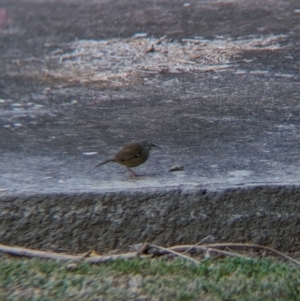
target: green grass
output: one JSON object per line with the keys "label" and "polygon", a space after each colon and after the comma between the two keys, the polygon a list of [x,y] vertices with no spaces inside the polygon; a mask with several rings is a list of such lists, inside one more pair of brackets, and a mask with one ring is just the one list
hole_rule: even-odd
{"label": "green grass", "polygon": [[66,263],[35,259],[15,258],[0,257],[0,301],[30,301],[91,300],[95,301],[122,300],[158,300],[187,301],[192,300],[203,301],[218,300],[216,301],[251,300],[273,301],[280,300],[300,300],[300,269],[293,265],[276,261],[272,259],[248,260],[227,258],[216,260],[208,260],[197,266],[180,259],[169,260],[161,259],[130,260],[126,261],[120,260],[99,265],[90,265],[81,263],[71,269]]}

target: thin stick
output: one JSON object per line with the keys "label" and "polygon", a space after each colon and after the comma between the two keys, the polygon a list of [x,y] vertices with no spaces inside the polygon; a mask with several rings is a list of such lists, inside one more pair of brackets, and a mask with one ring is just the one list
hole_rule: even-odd
{"label": "thin stick", "polygon": [[190,257],[179,253],[175,251],[170,248],[166,248],[151,244],[149,244],[149,247],[151,247],[159,249],[165,251],[165,252],[173,254],[179,257],[185,258],[187,260],[191,261],[196,264],[199,265],[199,262],[196,260]]}
{"label": "thin stick", "polygon": [[207,249],[208,248],[217,250],[217,248],[233,247],[246,248],[251,248],[262,249],[267,250],[276,254],[277,255],[282,257],[300,266],[300,261],[297,260],[281,252],[270,247],[255,244],[241,243],[218,243],[214,244],[208,244],[199,246],[187,245],[182,245],[170,247],[173,249],[177,251],[178,252],[182,252],[188,248],[192,247],[201,250]]}
{"label": "thin stick", "polygon": [[158,44],[162,42],[163,40],[167,38],[167,35],[164,35],[164,36],[160,38],[156,41],[155,40],[154,44]]}
{"label": "thin stick", "polygon": [[157,45],[163,41],[167,36],[166,34],[165,36],[164,36],[157,40],[152,44],[151,45],[146,51],[146,53],[153,52],[155,51],[155,47],[153,46]]}
{"label": "thin stick", "polygon": [[0,251],[6,253],[19,256],[33,257],[37,257],[39,258],[56,260],[67,261],[73,260],[74,261],[80,261],[82,260],[82,256],[70,255],[61,253],[61,254],[56,253],[52,252],[41,251],[33,250],[28,249],[19,247],[13,247],[2,245],[0,245]]}
{"label": "thin stick", "polygon": [[185,64],[193,64],[191,65],[197,64],[195,62],[186,60],[178,59],[173,59],[173,61]]}
{"label": "thin stick", "polygon": [[82,255],[81,254],[81,259],[83,262],[84,259],[89,257],[93,251],[91,250],[87,252]]}
{"label": "thin stick", "polygon": [[206,41],[198,39],[190,39],[186,38],[188,39],[182,39],[182,42],[187,42],[198,43],[196,44],[200,43],[204,43],[205,42],[206,44]]}
{"label": "thin stick", "polygon": [[171,249],[178,252],[182,252],[183,250],[187,250],[183,252],[188,252],[186,251],[191,250],[194,248],[203,251],[207,251],[217,253],[225,256],[234,257],[238,257],[243,258],[249,260],[252,258],[241,255],[240,254],[227,251],[216,249],[203,246],[176,246],[169,249]]}
{"label": "thin stick", "polygon": [[[120,259],[131,259],[138,258],[136,252],[129,252],[129,253],[114,255],[99,256],[95,256],[85,259],[84,263],[85,262],[93,264],[100,263],[117,260]],[[150,255],[139,255],[139,258],[148,258],[153,257]]]}
{"label": "thin stick", "polygon": [[[33,258],[49,259],[53,260],[66,261],[73,261],[77,262],[81,261],[91,263],[98,263],[110,261],[120,259],[132,259],[137,257],[136,252],[134,252],[123,254],[114,255],[96,256],[85,258],[81,255],[80,256],[76,255],[71,255],[52,252],[41,251],[33,250],[28,249],[19,247],[13,247],[2,245],[0,245],[0,251],[5,253],[19,256],[23,256]],[[147,258],[151,257],[151,255],[142,255],[141,258]]]}
{"label": "thin stick", "polygon": [[213,236],[209,235],[204,238],[192,247],[188,249],[185,251],[184,252],[184,253],[188,253],[190,251],[194,248],[194,246],[198,246],[199,245],[208,239],[212,237]]}
{"label": "thin stick", "polygon": [[226,256],[233,257],[237,257],[242,258],[247,260],[251,260],[251,258],[237,253],[221,250],[216,249],[212,248],[207,248],[208,251],[213,252]]}
{"label": "thin stick", "polygon": [[220,243],[216,244],[213,244],[203,245],[204,247],[215,248],[232,247],[251,248],[262,249],[267,250],[276,254],[277,255],[282,257],[300,266],[300,261],[297,260],[277,250],[267,246],[257,245],[258,244],[239,243]]}

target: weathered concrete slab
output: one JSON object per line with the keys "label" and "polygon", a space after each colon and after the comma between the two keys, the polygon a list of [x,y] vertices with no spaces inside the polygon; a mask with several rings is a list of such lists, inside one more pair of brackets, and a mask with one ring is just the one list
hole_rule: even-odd
{"label": "weathered concrete slab", "polygon": [[8,198],[0,203],[1,209],[1,243],[26,246],[33,248],[58,250],[68,252],[78,252],[94,249],[101,253],[109,250],[123,248],[141,242],[150,241],[163,245],[180,244],[198,242],[209,234],[218,241],[228,241],[251,242],[270,245],[278,249],[293,251],[298,250],[300,245],[299,234],[300,189],[296,187],[272,187],[256,187],[245,189],[229,189],[222,191],[166,189],[157,189],[147,192],[127,190],[102,194],[60,194],[49,196],[38,195],[30,197]]}
{"label": "weathered concrete slab", "polygon": [[[1,140],[0,183],[0,241],[5,243],[76,252],[93,248],[102,251],[148,240],[165,245],[184,242],[196,243],[209,234],[221,241],[252,241],[271,245],[284,250],[294,250],[299,247],[298,227],[300,211],[298,207],[300,175],[299,167],[300,89],[299,82],[300,54],[299,8],[296,2],[267,1],[201,1],[194,3],[159,1],[154,2],[138,1],[120,2],[90,1],[69,1],[1,1],[1,9],[7,10],[0,27],[0,136]],[[147,138],[163,147],[154,151],[147,163],[135,170],[144,176],[131,180],[124,168],[113,164],[88,172],[95,164],[108,157],[129,141]],[[169,168],[176,164],[184,166],[182,171],[170,172]],[[134,33],[146,32],[148,36],[136,39]]]}

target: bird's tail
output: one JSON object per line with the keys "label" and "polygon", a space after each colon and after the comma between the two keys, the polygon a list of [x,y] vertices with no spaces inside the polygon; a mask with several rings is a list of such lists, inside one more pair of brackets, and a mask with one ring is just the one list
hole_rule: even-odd
{"label": "bird's tail", "polygon": [[115,160],[113,159],[110,159],[106,160],[102,162],[99,163],[88,171],[89,172],[90,172],[96,168],[109,162],[111,162]]}

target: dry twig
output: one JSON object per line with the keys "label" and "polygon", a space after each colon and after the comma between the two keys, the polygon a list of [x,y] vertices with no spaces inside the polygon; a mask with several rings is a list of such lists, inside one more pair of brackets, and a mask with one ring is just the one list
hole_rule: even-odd
{"label": "dry twig", "polygon": [[[242,255],[235,253],[222,250],[220,250],[208,247],[209,246],[203,246],[187,245],[184,245],[180,246],[175,246],[168,248],[179,253],[182,252],[184,253],[185,251],[189,250],[189,252],[194,249],[198,250],[199,251],[207,251],[217,253],[225,256],[234,257],[238,257],[242,258],[247,259],[249,260],[250,258],[243,255]],[[163,255],[162,253],[161,255]]]}
{"label": "dry twig", "polygon": [[215,248],[233,247],[244,248],[248,248],[261,249],[269,251],[292,262],[300,266],[300,261],[297,260],[275,249],[267,246],[257,245],[258,244],[242,243],[215,243],[217,244],[213,244],[203,245],[204,247]]}
{"label": "dry twig", "polygon": [[151,244],[149,244],[149,247],[151,247],[159,249],[165,251],[165,252],[173,254],[177,256],[193,262],[194,264],[195,262],[198,266],[199,262],[198,261],[190,257],[175,251],[170,248],[166,248]]}
{"label": "dry twig", "polygon": [[56,260],[67,261],[73,261],[71,260],[77,261],[81,261],[82,259],[82,255],[77,256],[75,255],[71,255],[60,253],[42,251],[27,249],[28,248],[15,247],[0,245],[0,252],[18,256],[33,257]]}
{"label": "dry twig", "polygon": [[218,249],[227,247],[234,248],[250,248],[266,250],[286,259],[300,266],[300,261],[297,260],[279,251],[267,246],[247,243],[220,243],[200,245],[182,245],[166,248],[151,244],[144,243],[138,252],[131,252],[123,254],[108,255],[87,257],[90,253],[90,252],[83,255],[72,255],[61,253],[50,252],[34,250],[18,247],[13,247],[4,245],[0,245],[0,252],[20,256],[32,257],[47,259],[65,261],[81,261],[89,263],[100,263],[120,259],[147,258],[153,257],[150,255],[145,254],[151,247],[158,250],[158,255],[170,254],[170,253],[190,261],[198,265],[200,262],[192,258],[180,253],[186,253],[191,251],[194,249],[201,251],[206,251],[213,252],[227,256],[234,257],[241,257],[245,259],[249,259],[251,258],[235,253]]}
{"label": "dry twig", "polygon": [[210,240],[213,241],[214,239],[215,238],[210,235],[207,236],[200,241],[192,247],[188,249],[185,251],[183,252],[186,253],[187,253],[191,251],[194,247],[195,246],[201,245],[204,241]]}

